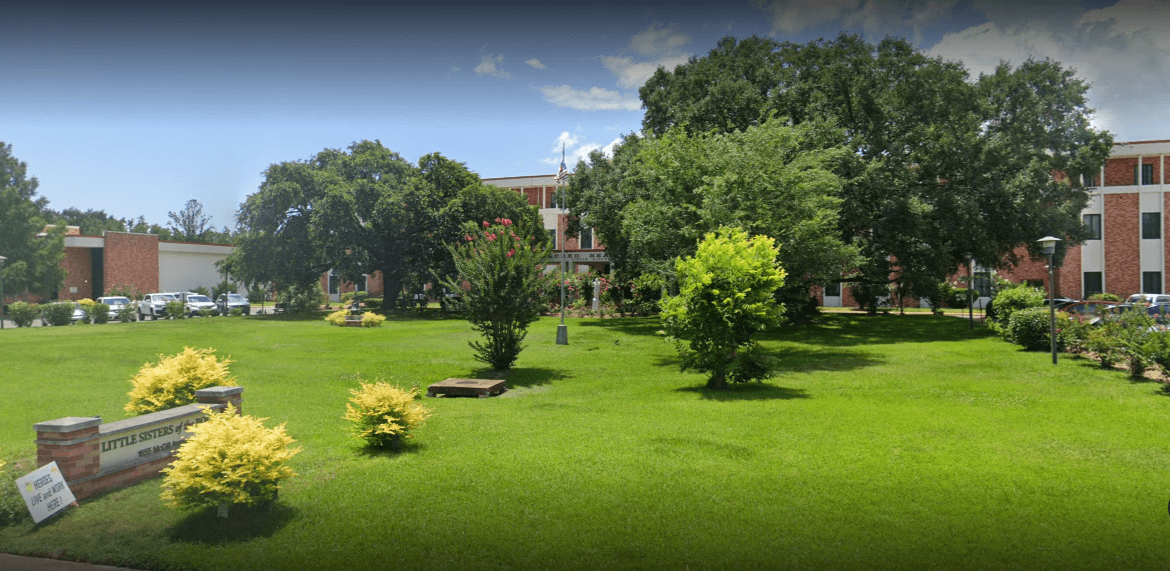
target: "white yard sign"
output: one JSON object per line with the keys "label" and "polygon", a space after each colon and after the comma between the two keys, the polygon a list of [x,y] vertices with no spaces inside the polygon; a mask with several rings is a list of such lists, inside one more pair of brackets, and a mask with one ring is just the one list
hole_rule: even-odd
{"label": "white yard sign", "polygon": [[75,502],[75,498],[55,462],[51,462],[23,477],[17,479],[16,483],[24,499],[29,512],[37,524],[50,517],[62,511],[68,506]]}

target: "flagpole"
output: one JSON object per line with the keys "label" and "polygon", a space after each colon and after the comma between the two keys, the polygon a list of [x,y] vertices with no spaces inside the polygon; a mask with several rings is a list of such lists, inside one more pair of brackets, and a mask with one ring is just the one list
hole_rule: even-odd
{"label": "flagpole", "polygon": [[[566,310],[565,305],[565,236],[559,236],[561,256],[560,265],[560,323],[557,328],[556,345],[568,345],[568,335],[565,317]],[[565,148],[563,143],[562,150],[562,160],[557,176],[557,194],[559,205],[561,211],[558,215],[557,233],[560,233],[560,222],[564,209],[564,199],[563,182],[566,175]]]}

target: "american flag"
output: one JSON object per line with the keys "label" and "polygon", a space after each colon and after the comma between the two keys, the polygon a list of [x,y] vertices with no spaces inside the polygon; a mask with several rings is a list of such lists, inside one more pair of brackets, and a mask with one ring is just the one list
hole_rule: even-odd
{"label": "american flag", "polygon": [[567,177],[568,173],[565,161],[565,155],[564,157],[565,150],[563,145],[562,152],[562,158],[556,178],[558,182],[563,180]]}

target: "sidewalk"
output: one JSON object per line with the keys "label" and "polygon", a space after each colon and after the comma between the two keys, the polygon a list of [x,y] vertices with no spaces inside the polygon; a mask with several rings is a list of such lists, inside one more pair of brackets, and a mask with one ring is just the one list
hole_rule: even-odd
{"label": "sidewalk", "polygon": [[125,568],[50,559],[27,557],[0,553],[0,570],[7,571],[134,571]]}

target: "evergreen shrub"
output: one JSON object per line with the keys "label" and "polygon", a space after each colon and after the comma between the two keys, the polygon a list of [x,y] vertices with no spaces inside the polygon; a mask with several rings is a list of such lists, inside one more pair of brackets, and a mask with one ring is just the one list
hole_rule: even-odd
{"label": "evergreen shrub", "polygon": [[172,319],[180,319],[186,316],[186,310],[183,302],[177,300],[168,302],[165,307],[165,317]]}
{"label": "evergreen shrub", "polygon": [[183,351],[173,356],[159,355],[158,363],[146,363],[131,381],[130,402],[123,407],[127,412],[138,415],[194,403],[196,390],[216,386],[236,386],[236,379],[229,376],[228,366],[232,361],[228,359],[219,360],[214,354],[215,349],[195,349],[185,346]]}
{"label": "evergreen shrub", "polygon": [[379,327],[384,322],[386,318],[379,314],[371,312],[367,312],[362,315],[361,326],[364,327]]}
{"label": "evergreen shrub", "polygon": [[1050,350],[1051,344],[1050,329],[1051,325],[1048,307],[1027,307],[1013,312],[1007,326],[1007,336],[1009,341],[1021,345],[1027,350],[1033,351]]}
{"label": "evergreen shrub", "polygon": [[281,482],[297,474],[285,463],[302,450],[289,447],[295,441],[286,433],[284,424],[271,429],[264,426],[263,419],[245,415],[237,415],[235,408],[230,405],[221,412],[208,412],[206,421],[190,427],[191,436],[184,441],[175,454],[175,459],[170,466],[162,470],[164,476],[161,498],[167,505],[177,508],[195,508],[219,505],[237,505],[252,506],[275,500]]}
{"label": "evergreen shrub", "polygon": [[346,406],[347,411],[344,418],[352,423],[351,430],[355,437],[366,440],[368,445],[380,448],[396,446],[402,437],[410,437],[409,432],[422,424],[430,415],[430,411],[420,403],[416,401],[419,395],[417,388],[405,390],[380,380],[373,383],[362,382],[359,388],[349,390],[352,396]]}
{"label": "evergreen shrub", "polygon": [[74,305],[70,302],[61,301],[63,302],[57,302],[45,304],[41,306],[41,315],[48,324],[52,326],[57,326],[70,325],[72,322],[72,317],[74,310]]}
{"label": "evergreen shrub", "polygon": [[29,303],[22,301],[12,302],[8,307],[8,316],[11,317],[18,327],[29,327],[41,313],[41,307],[37,304]]}
{"label": "evergreen shrub", "polygon": [[106,324],[109,320],[109,314],[110,308],[108,304],[97,302],[95,302],[87,308],[89,319],[96,324]]}

